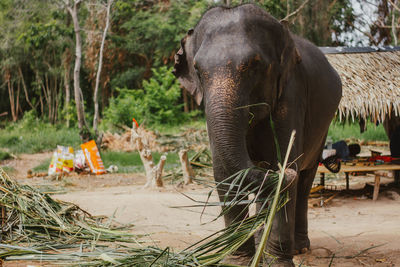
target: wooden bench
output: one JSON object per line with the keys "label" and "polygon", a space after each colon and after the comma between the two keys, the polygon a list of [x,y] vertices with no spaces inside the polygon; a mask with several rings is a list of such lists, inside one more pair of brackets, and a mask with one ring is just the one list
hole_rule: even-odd
{"label": "wooden bench", "polygon": [[[374,189],[373,196],[373,201],[376,201],[378,197],[380,185],[380,179],[381,175],[379,171],[391,171],[400,170],[400,165],[392,164],[373,165],[369,166],[361,166],[357,165],[353,166],[345,165],[342,164],[340,171],[340,172],[344,172],[346,176],[346,190],[349,190],[349,174],[353,172],[370,172],[374,173],[375,177]],[[321,185],[325,185],[325,174],[328,173],[332,173],[324,166],[322,165],[318,167],[317,173],[319,173],[321,178]]]}

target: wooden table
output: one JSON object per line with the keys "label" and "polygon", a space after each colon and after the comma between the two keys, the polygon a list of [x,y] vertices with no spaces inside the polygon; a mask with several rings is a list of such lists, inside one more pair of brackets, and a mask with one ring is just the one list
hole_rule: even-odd
{"label": "wooden table", "polygon": [[[370,172],[374,173],[375,177],[374,189],[373,196],[373,201],[376,201],[378,197],[380,185],[380,179],[381,175],[378,171],[391,171],[400,170],[400,165],[394,164],[386,164],[366,166],[354,165],[356,166],[343,165],[342,163],[341,167],[340,172],[344,172],[346,176],[346,190],[350,189],[349,188],[349,174],[353,172]],[[325,173],[332,173],[324,166],[322,165],[318,167],[317,173],[321,173],[321,185],[325,185]]]}

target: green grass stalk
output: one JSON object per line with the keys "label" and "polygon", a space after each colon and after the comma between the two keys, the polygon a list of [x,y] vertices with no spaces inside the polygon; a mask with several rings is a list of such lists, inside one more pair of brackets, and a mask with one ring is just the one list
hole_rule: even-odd
{"label": "green grass stalk", "polygon": [[284,162],[282,167],[279,163],[280,170],[279,179],[272,204],[271,211],[268,217],[268,219],[265,227],[263,233],[260,243],[257,249],[256,253],[250,266],[253,267],[257,267],[263,255],[264,251],[272,226],[273,219],[276,213],[278,204],[279,197],[281,192],[280,192],[283,180],[285,176],[285,169],[287,165],[288,159],[294,142],[295,136],[295,130],[293,130],[290,139]]}

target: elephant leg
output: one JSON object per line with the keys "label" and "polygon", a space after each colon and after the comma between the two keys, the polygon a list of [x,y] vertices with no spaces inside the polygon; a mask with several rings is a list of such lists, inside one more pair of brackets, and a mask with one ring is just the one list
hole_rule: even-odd
{"label": "elephant leg", "polygon": [[295,253],[303,253],[307,252],[310,248],[310,241],[308,237],[308,198],[312,185],[318,166],[317,164],[315,167],[310,169],[301,171],[297,187],[296,217],[295,226]]}
{"label": "elephant leg", "polygon": [[288,189],[290,199],[287,204],[276,213],[267,245],[267,254],[270,254],[274,257],[267,258],[266,263],[272,266],[294,266],[292,259],[293,259],[295,237],[294,233],[295,229],[295,214],[297,187],[298,175],[291,184]]}
{"label": "elephant leg", "polygon": [[[249,216],[249,210],[246,205],[236,205],[229,210],[224,216],[225,226],[227,227],[234,223],[239,222],[245,219]],[[250,259],[254,256],[255,252],[255,245],[254,238],[250,238],[250,239],[246,241],[243,245],[238,248],[234,254],[234,256],[244,257],[244,258],[248,257],[250,261]],[[224,188],[218,188],[218,194],[221,202],[226,201],[230,201],[234,197],[229,197],[225,200],[225,193],[228,188],[222,187]],[[236,192],[232,192],[233,195]]]}

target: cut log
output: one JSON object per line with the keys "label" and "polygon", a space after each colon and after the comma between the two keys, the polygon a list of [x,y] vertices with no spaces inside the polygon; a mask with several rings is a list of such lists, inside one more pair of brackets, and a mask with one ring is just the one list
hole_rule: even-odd
{"label": "cut log", "polygon": [[147,146],[143,143],[142,138],[138,133],[137,127],[136,123],[133,123],[131,133],[131,144],[136,146],[138,151],[145,170],[146,176],[146,181],[145,188],[150,187],[163,187],[162,177],[162,173],[166,160],[166,156],[164,155],[161,157],[159,162],[156,167],[154,164],[151,150],[147,148]]}
{"label": "cut log", "polygon": [[184,150],[179,151],[179,156],[182,168],[183,176],[185,185],[192,183],[195,176],[195,174],[192,168],[188,159],[187,151],[186,149]]}
{"label": "cut log", "polygon": [[154,172],[155,177],[154,177],[152,186],[162,187],[163,186],[162,175],[163,170],[166,160],[166,156],[164,155],[162,156],[161,156],[160,160],[157,166],[155,167]]}

